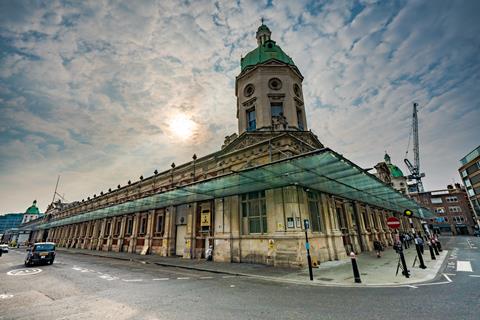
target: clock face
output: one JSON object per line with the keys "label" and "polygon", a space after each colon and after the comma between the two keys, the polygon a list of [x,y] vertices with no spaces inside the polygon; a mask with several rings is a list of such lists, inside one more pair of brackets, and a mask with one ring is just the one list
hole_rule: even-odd
{"label": "clock face", "polygon": [[255,88],[253,84],[247,84],[245,88],[244,89],[244,95],[245,97],[249,97],[252,96],[255,91]]}
{"label": "clock face", "polygon": [[302,96],[301,95],[301,90],[299,85],[298,84],[294,84],[293,86],[294,94],[298,97]]}
{"label": "clock face", "polygon": [[276,78],[273,78],[269,80],[269,87],[274,90],[278,90],[281,89],[282,85],[282,83],[280,79]]}

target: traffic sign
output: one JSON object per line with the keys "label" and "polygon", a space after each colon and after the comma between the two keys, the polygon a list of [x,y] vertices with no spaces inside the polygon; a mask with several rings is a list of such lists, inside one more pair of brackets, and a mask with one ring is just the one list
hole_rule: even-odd
{"label": "traffic sign", "polygon": [[407,208],[404,212],[404,215],[408,217],[412,217],[413,215],[413,211],[412,211],[408,209]]}
{"label": "traffic sign", "polygon": [[400,226],[400,220],[395,217],[389,217],[387,220],[387,226],[393,229],[398,229]]}

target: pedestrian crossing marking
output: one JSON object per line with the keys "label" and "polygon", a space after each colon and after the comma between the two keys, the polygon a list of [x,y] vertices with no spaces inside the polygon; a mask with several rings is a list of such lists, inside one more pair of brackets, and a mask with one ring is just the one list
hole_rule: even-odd
{"label": "pedestrian crossing marking", "polygon": [[457,261],[457,271],[471,272],[473,271],[472,269],[471,262],[469,261]]}

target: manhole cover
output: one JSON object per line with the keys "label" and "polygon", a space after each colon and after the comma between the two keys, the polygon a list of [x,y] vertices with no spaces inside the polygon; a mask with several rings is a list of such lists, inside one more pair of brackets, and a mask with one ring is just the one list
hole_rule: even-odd
{"label": "manhole cover", "polygon": [[37,274],[43,271],[41,270],[43,269],[33,268],[31,269],[17,269],[7,272],[7,275],[16,276],[21,276]]}

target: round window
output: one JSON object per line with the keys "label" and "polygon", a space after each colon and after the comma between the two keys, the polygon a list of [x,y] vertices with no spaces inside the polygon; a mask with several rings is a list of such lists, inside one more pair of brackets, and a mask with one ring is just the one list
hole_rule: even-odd
{"label": "round window", "polygon": [[249,84],[245,87],[244,91],[244,95],[247,97],[251,96],[255,92],[255,88],[253,84]]}
{"label": "round window", "polygon": [[269,80],[269,87],[274,90],[278,90],[281,89],[282,85],[282,83],[280,79],[276,78],[273,78]]}
{"label": "round window", "polygon": [[294,92],[294,94],[298,97],[302,96],[301,95],[301,90],[299,85],[298,84],[294,84],[293,88]]}

